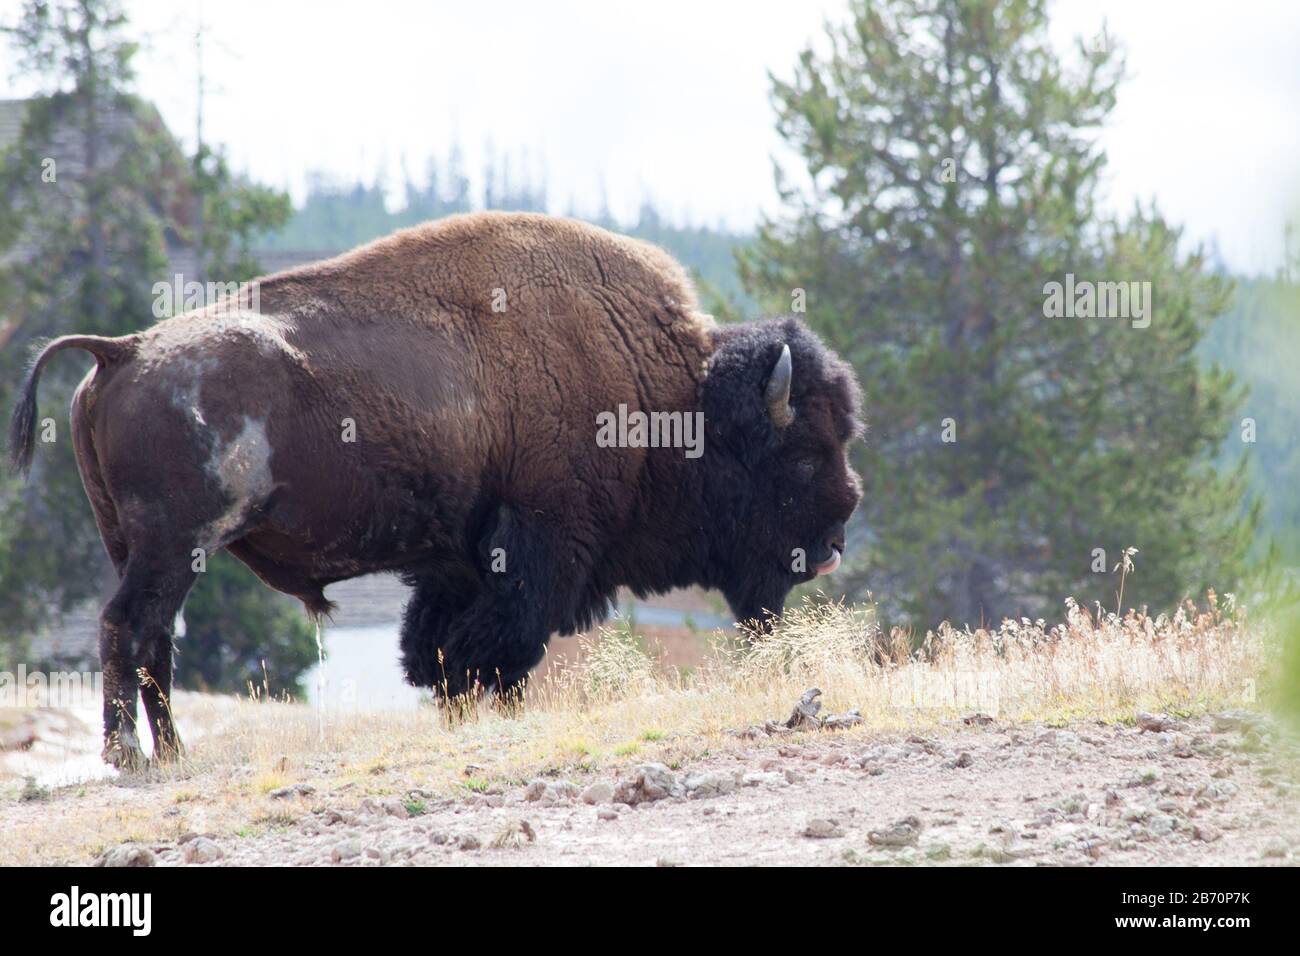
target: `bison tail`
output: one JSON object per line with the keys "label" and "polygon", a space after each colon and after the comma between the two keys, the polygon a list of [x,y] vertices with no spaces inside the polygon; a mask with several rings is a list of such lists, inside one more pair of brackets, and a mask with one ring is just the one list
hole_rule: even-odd
{"label": "bison tail", "polygon": [[39,377],[46,362],[56,353],[68,348],[80,348],[94,355],[100,368],[110,365],[134,353],[137,340],[135,336],[125,336],[114,338],[85,335],[71,335],[58,338],[50,342],[41,350],[32,363],[20,390],[10,423],[9,442],[10,462],[17,473],[24,475],[28,472],[33,456],[37,410],[36,394]]}

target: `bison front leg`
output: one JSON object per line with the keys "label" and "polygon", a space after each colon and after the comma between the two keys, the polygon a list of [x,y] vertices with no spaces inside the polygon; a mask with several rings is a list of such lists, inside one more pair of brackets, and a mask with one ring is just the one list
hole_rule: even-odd
{"label": "bison front leg", "polygon": [[[484,689],[507,696],[520,692],[528,672],[541,661],[551,633],[563,628],[583,583],[573,572],[573,562],[561,560],[569,549],[560,533],[542,523],[523,519],[515,509],[501,506],[493,529],[479,546],[484,569],[479,587],[468,604],[452,614],[418,589],[406,616],[403,645],[408,677],[448,698]],[[423,667],[411,668],[411,660],[424,661]]]}
{"label": "bison front leg", "polygon": [[472,601],[478,587],[460,588],[432,573],[413,582],[413,593],[404,611],[400,642],[402,666],[407,680],[412,686],[440,689],[446,676],[441,648],[455,619],[461,615]]}

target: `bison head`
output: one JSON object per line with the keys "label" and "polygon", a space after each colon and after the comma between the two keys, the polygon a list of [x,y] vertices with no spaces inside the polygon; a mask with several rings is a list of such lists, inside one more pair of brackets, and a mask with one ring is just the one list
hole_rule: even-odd
{"label": "bison head", "polygon": [[862,396],[852,369],[824,346],[800,321],[791,318],[718,328],[702,397],[707,429],[704,462],[713,558],[712,583],[722,590],[738,620],[764,620],[769,612],[779,614],[792,587],[838,568],[845,546],[845,526],[861,497],[860,481],[848,462],[849,447],[863,432],[858,416]]}

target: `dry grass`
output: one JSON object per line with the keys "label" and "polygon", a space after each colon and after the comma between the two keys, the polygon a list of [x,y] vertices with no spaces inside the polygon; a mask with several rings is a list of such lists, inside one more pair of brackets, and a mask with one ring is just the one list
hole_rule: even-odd
{"label": "dry grass", "polygon": [[182,735],[189,735],[190,750],[182,762],[124,787],[101,783],[58,791],[44,803],[0,802],[0,862],[75,860],[127,838],[175,836],[174,830],[197,829],[243,834],[276,825],[268,813],[268,791],[293,782],[309,782],[342,803],[371,793],[404,796],[413,788],[444,794],[488,791],[552,772],[575,777],[603,766],[658,760],[674,766],[713,749],[752,746],[724,732],[786,715],[805,688],[819,686],[830,711],[859,707],[867,722],[850,734],[936,725],[977,711],[1007,719],[1058,722],[1088,717],[1128,721],[1140,710],[1188,713],[1250,704],[1257,679],[1271,670],[1273,645],[1240,614],[1212,599],[1201,611],[1188,604],[1171,617],[1090,615],[1069,602],[1066,622],[1048,629],[1042,622],[1005,622],[998,630],[939,629],[914,648],[905,634],[881,635],[869,610],[822,604],[790,612],[773,634],[745,642],[720,641],[703,665],[688,673],[662,668],[626,630],[605,632],[572,667],[556,670],[530,691],[526,708],[468,703],[450,712],[433,707],[402,713],[320,713],[302,704],[179,695],[175,704]]}

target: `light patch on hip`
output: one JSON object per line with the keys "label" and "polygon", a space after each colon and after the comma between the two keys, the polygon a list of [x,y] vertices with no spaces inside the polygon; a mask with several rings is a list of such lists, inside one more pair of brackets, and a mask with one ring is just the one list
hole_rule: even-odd
{"label": "light patch on hip", "polygon": [[207,462],[207,470],[216,479],[231,502],[226,511],[206,528],[204,536],[212,548],[220,547],[229,540],[229,536],[243,523],[252,509],[263,502],[274,488],[271,467],[272,448],[270,444],[265,421],[244,416],[241,430],[230,442],[218,443]]}

